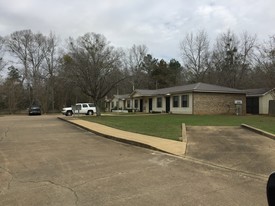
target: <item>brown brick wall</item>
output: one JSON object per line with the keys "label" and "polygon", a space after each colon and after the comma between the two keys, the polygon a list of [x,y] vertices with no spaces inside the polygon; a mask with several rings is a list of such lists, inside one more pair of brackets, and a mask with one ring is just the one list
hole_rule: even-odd
{"label": "brown brick wall", "polygon": [[234,101],[237,100],[242,100],[242,115],[246,115],[246,95],[244,94],[229,94],[209,93],[193,93],[193,114],[235,114],[236,111]]}

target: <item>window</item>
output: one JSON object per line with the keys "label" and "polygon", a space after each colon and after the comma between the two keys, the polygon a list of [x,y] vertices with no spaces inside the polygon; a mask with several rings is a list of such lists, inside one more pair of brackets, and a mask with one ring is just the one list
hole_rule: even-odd
{"label": "window", "polygon": [[173,107],[179,107],[179,96],[173,96]]}
{"label": "window", "polygon": [[127,108],[130,108],[130,100],[127,100]]}
{"label": "window", "polygon": [[89,106],[87,104],[83,104],[83,108],[87,108]]}
{"label": "window", "polygon": [[162,97],[158,97],[157,100],[157,108],[161,108],[162,106]]}
{"label": "window", "polygon": [[182,97],[181,101],[182,99],[181,103],[181,106],[184,107],[189,107],[189,96],[187,95],[182,95],[181,99]]}
{"label": "window", "polygon": [[134,103],[135,106],[133,107],[138,108],[138,100],[136,99]]}

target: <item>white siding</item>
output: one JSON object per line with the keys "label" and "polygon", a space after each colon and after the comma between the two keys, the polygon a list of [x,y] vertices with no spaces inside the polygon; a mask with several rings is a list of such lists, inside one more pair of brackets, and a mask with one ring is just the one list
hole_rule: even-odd
{"label": "white siding", "polygon": [[[139,110],[140,108],[140,99],[138,98],[136,98],[132,100],[133,108]],[[137,99],[137,104],[135,104],[135,102]]]}
{"label": "white siding", "polygon": [[[177,94],[171,95],[170,104],[170,110],[172,113],[179,114],[192,114],[193,108],[192,110],[193,102],[192,93],[188,93],[188,94]],[[188,95],[188,101],[189,99],[188,106],[189,107],[182,107],[181,103],[182,99],[181,100],[182,96],[183,95]],[[173,107],[173,97],[175,96],[179,96],[179,103],[178,107]]]}
{"label": "white siding", "polygon": [[117,110],[119,106],[118,103],[118,98],[117,100],[116,98],[112,100],[111,105],[111,109],[117,108]]}
{"label": "white siding", "polygon": [[[111,108],[112,107],[111,109],[112,109],[116,108],[117,110],[122,109],[122,110],[126,109],[130,109],[132,104],[130,99],[130,107],[127,107],[127,103],[128,99],[127,100],[123,100],[115,98],[114,98],[111,103]],[[113,105],[113,108],[112,106]]]}
{"label": "white siding", "polygon": [[[148,108],[147,104],[149,105],[147,100],[146,98],[142,98],[138,97],[140,98],[133,98],[132,101],[133,109],[136,109],[136,111],[140,111],[140,101],[143,100],[143,112],[150,112],[145,109],[147,108],[148,110],[149,106]],[[135,100],[137,100],[137,105],[135,105]]]}
{"label": "white siding", "polygon": [[[171,95],[170,102],[170,112],[174,113],[183,114],[192,114],[192,104],[193,106],[192,99],[192,93],[187,93],[189,94],[183,94]],[[155,112],[166,112],[166,96],[157,96],[152,98],[152,111]],[[188,106],[189,107],[182,107],[181,102],[182,95],[188,95],[188,101],[189,99]],[[179,96],[179,107],[173,107],[173,96]],[[160,97],[162,98],[162,107],[157,107],[157,98]],[[149,106],[148,104],[147,109]],[[147,110],[146,112],[148,112]]]}
{"label": "white siding", "polygon": [[[152,100],[153,101],[152,104],[152,111],[155,112],[165,112],[166,109],[165,104],[165,97],[161,96],[156,96],[158,97],[153,97]],[[157,107],[157,99],[160,98],[162,99],[162,107]]]}
{"label": "white siding", "polygon": [[269,100],[273,100],[273,99],[270,93],[267,94],[259,98],[259,114],[268,114],[269,106]]}
{"label": "white siding", "polygon": [[126,99],[125,101],[125,105],[126,109],[132,109],[132,100],[130,99]]}
{"label": "white siding", "polygon": [[149,98],[148,97],[144,97],[143,100],[143,112],[149,113]]}

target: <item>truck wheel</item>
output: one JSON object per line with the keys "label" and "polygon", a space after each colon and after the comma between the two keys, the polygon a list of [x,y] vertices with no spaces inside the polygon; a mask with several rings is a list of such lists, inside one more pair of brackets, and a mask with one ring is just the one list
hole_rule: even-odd
{"label": "truck wheel", "polygon": [[66,116],[72,116],[72,111],[67,111]]}
{"label": "truck wheel", "polygon": [[90,110],[90,112],[89,110],[87,114],[89,115],[93,115],[93,111]]}

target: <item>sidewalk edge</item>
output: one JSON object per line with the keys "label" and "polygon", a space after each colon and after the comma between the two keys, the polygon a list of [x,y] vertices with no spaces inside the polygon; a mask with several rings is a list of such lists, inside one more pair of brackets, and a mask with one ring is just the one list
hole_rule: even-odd
{"label": "sidewalk edge", "polygon": [[273,134],[259,129],[246,124],[241,124],[241,127],[245,128],[254,132],[260,134],[269,138],[275,140],[275,135]]}
{"label": "sidewalk edge", "polygon": [[173,155],[181,157],[183,156],[179,155],[163,150],[160,149],[156,147],[152,146],[151,145],[136,141],[132,140],[130,140],[113,136],[102,133],[95,130],[93,130],[84,126],[71,121],[67,119],[60,117],[56,117],[61,120],[69,123],[79,127],[85,130],[89,131],[105,138],[120,142],[124,143],[129,144],[140,147],[157,151],[162,152]]}

